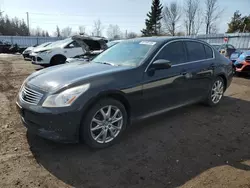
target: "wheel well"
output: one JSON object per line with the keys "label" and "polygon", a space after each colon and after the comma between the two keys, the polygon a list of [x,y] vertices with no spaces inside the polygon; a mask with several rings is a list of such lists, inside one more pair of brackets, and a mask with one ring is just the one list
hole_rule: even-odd
{"label": "wheel well", "polygon": [[224,83],[224,90],[226,90],[227,86],[227,80],[225,76],[226,75],[220,74],[217,76],[220,77],[223,79]]}
{"label": "wheel well", "polygon": [[130,105],[128,101],[122,94],[116,93],[109,93],[107,94],[103,94],[97,97],[92,100],[87,104],[85,109],[83,110],[83,114],[85,114],[85,112],[89,110],[94,104],[100,100],[107,98],[112,98],[122,103],[124,106],[126,110],[128,119],[128,124],[130,124],[131,110],[131,109]]}

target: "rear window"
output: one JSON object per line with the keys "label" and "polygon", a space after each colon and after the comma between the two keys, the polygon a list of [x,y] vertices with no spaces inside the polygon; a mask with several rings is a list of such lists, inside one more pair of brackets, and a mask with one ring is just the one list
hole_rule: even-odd
{"label": "rear window", "polygon": [[188,60],[191,61],[195,61],[202,60],[206,59],[206,54],[202,43],[190,41],[191,42],[185,42],[186,44],[188,55]]}
{"label": "rear window", "polygon": [[211,48],[209,46],[205,45],[204,46],[205,51],[206,55],[206,58],[210,59],[208,58],[213,58],[213,52]]}

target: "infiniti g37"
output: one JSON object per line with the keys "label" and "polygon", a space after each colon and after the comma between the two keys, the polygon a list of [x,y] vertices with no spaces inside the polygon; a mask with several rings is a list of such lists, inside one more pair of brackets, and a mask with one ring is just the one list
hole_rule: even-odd
{"label": "infiniti g37", "polygon": [[106,50],[95,58],[89,63],[76,62],[71,64],[60,65],[41,70],[32,74],[24,81],[18,94],[17,105],[22,121],[29,131],[48,139],[63,142],[75,142],[82,140],[92,148],[103,148],[111,145],[117,141],[131,122],[165,112],[175,108],[198,102],[203,102],[211,106],[219,104],[232,79],[232,65],[230,61],[221,55],[208,44],[195,39],[180,38],[150,37],[148,38],[140,38],[123,41]]}

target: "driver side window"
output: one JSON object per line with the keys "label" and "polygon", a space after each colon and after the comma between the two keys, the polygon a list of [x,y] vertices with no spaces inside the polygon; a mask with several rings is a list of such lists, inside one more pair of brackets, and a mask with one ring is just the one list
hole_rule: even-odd
{"label": "driver side window", "polygon": [[75,48],[82,47],[75,41],[72,42],[65,47],[66,48]]}
{"label": "driver side window", "polygon": [[179,41],[177,42],[173,42],[169,44],[166,45],[159,53],[155,59],[155,60],[162,59],[168,60],[170,61],[172,65],[178,64],[186,62],[186,55],[184,47],[183,42]]}

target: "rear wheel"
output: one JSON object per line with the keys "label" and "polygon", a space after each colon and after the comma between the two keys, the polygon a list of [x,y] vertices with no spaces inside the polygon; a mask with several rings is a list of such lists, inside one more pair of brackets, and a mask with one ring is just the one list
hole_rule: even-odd
{"label": "rear wheel", "polygon": [[214,81],[211,88],[210,87],[210,91],[207,98],[206,103],[207,104],[210,106],[214,106],[219,104],[224,94],[225,89],[225,85],[224,81],[222,77],[217,77]]}
{"label": "rear wheel", "polygon": [[61,55],[58,55],[54,56],[51,60],[50,65],[52,66],[57,65],[64,64],[66,60],[66,57],[65,57]]}
{"label": "rear wheel", "polygon": [[126,128],[127,120],[127,113],[125,108],[123,104],[118,101],[111,98],[103,99],[98,102],[88,111],[81,127],[81,134],[82,138],[89,147],[94,148],[104,148],[109,146],[115,143],[120,137]]}

